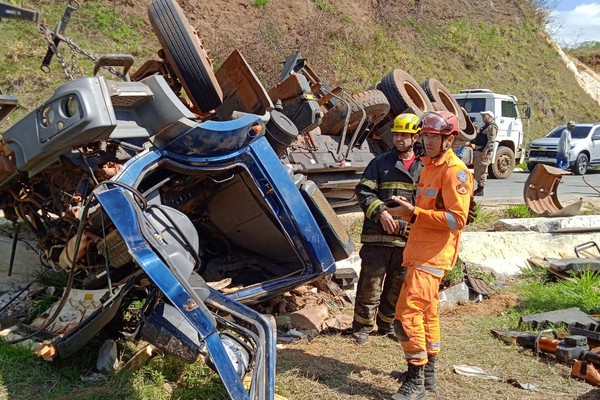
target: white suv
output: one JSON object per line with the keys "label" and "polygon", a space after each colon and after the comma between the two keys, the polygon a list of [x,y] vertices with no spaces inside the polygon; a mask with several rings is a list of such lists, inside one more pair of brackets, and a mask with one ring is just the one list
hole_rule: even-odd
{"label": "white suv", "polygon": [[[500,179],[506,179],[511,175],[517,161],[521,162],[524,155],[523,146],[523,125],[517,105],[518,101],[515,96],[495,93],[487,89],[470,89],[462,91],[458,94],[453,95],[461,107],[465,108],[471,120],[480,127],[483,123],[480,112],[485,111],[492,111],[495,116],[494,123],[499,127],[493,152],[493,162],[490,166],[489,172],[492,177]],[[468,147],[462,159],[468,164],[472,163],[472,151]],[[525,116],[529,119],[530,113],[529,106],[525,106]]]}
{"label": "white suv", "polygon": [[[600,165],[600,123],[592,124],[577,124],[571,133],[572,139],[569,154],[569,163],[573,172],[578,175],[584,175],[590,165]],[[556,165],[556,152],[559,139],[562,132],[566,127],[566,125],[561,125],[553,130],[543,138],[536,139],[530,143],[527,153],[526,162],[528,168],[531,172],[537,163],[552,165]]]}

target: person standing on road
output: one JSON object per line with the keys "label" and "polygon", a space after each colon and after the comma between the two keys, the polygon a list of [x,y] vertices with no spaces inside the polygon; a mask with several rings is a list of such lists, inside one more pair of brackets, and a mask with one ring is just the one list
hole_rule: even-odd
{"label": "person standing on road", "polygon": [[474,193],[474,196],[484,196],[484,189],[487,179],[488,168],[492,161],[492,155],[495,141],[498,129],[497,125],[493,123],[494,115],[492,111],[484,111],[480,113],[484,124],[478,133],[475,139],[470,143],[474,150],[474,175],[477,182],[477,188]]}
{"label": "person standing on road", "polygon": [[385,203],[393,195],[400,195],[412,201],[417,182],[423,165],[413,147],[418,138],[419,128],[419,119],[415,114],[399,114],[395,119],[392,129],[394,148],[372,160],[366,168],[356,190],[359,204],[365,214],[361,238],[363,245],[359,253],[362,261],[356,295],[352,330],[354,340],[359,344],[365,344],[376,323],[378,328],[378,334],[388,334],[393,336],[393,323],[397,299],[405,276],[405,269],[402,265],[402,256],[409,224],[402,220],[394,219],[387,210]]}
{"label": "person standing on road", "polygon": [[414,204],[399,197],[392,197],[399,206],[390,208],[388,212],[391,216],[401,217],[412,224],[404,252],[404,263],[407,267],[406,278],[397,303],[394,324],[396,335],[401,344],[408,367],[402,384],[392,400],[425,399],[426,390],[436,390],[435,362],[440,350],[440,329],[438,311],[439,297],[438,293],[439,285],[445,273],[454,267],[462,228],[468,223],[471,198],[473,191],[473,177],[463,162],[452,151],[451,146],[459,132],[458,118],[448,111],[427,112],[421,116],[421,133],[427,156],[422,158],[424,165],[418,184]]}
{"label": "person standing on road", "polygon": [[560,137],[557,148],[556,162],[556,166],[564,170],[568,169],[570,165],[569,160],[569,155],[571,139],[571,133],[575,126],[575,121],[568,121],[567,124],[566,129],[563,130]]}

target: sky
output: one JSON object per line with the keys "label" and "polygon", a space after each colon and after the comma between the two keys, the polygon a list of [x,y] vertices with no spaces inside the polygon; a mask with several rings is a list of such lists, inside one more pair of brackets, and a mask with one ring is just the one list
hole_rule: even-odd
{"label": "sky", "polygon": [[586,0],[556,0],[556,8],[551,17],[551,22],[548,24],[547,29],[551,36],[562,46],[571,47],[575,47],[579,44],[586,41],[600,41],[600,1]]}

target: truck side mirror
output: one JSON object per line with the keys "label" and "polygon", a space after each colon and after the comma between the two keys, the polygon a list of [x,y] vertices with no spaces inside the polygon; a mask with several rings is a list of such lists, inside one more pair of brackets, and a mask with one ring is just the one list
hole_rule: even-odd
{"label": "truck side mirror", "polygon": [[531,117],[531,106],[529,105],[525,105],[524,109],[525,119],[529,120]]}

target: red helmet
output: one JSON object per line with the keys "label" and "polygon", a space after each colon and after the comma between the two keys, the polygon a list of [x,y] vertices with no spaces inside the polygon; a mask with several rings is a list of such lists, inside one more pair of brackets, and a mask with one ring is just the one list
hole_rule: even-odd
{"label": "red helmet", "polygon": [[424,113],[421,117],[421,133],[429,133],[442,135],[446,136],[459,134],[459,122],[457,117],[453,113],[443,110],[445,111],[429,112]]}

